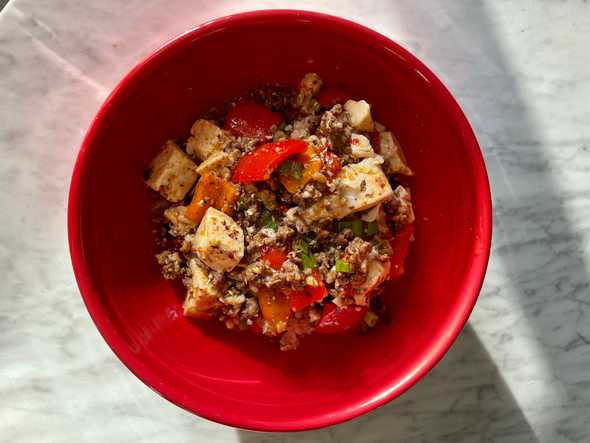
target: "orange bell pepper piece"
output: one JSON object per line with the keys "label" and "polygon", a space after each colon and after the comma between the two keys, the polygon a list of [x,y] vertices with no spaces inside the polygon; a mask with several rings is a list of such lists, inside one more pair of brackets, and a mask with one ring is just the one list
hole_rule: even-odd
{"label": "orange bell pepper piece", "polygon": [[211,206],[227,214],[231,214],[234,206],[239,196],[239,192],[237,188],[229,182],[212,174],[207,173],[202,175],[198,182],[191,202],[187,208],[186,216],[195,223],[199,223],[207,210]]}
{"label": "orange bell pepper piece", "polygon": [[258,295],[259,304],[263,318],[270,324],[275,334],[280,333],[286,330],[287,325],[291,312],[287,298],[283,293],[266,288],[259,288]]}
{"label": "orange bell pepper piece", "polygon": [[279,180],[290,193],[295,193],[304,187],[320,170],[322,166],[322,161],[311,146],[308,146],[305,152],[293,156],[289,161],[297,162],[302,164],[301,176],[296,178],[288,176],[282,174],[279,168]]}

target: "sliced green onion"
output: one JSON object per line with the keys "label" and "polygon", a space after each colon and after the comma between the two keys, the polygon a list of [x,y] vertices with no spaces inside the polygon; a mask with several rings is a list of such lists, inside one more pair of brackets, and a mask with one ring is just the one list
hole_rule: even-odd
{"label": "sliced green onion", "polygon": [[352,268],[351,264],[342,260],[338,259],[337,258],[335,265],[335,269],[337,272],[348,273],[352,273]]}
{"label": "sliced green onion", "polygon": [[344,231],[346,229],[350,229],[351,227],[351,222],[349,221],[338,221],[337,224],[337,231],[340,232]]}
{"label": "sliced green onion", "polygon": [[376,222],[370,222],[366,224],[365,233],[370,236],[374,235],[378,233],[378,227]]}
{"label": "sliced green onion", "polygon": [[264,227],[268,227],[274,230],[277,230],[278,226],[278,225],[273,215],[268,209],[264,208],[260,217],[259,222],[260,226]]}
{"label": "sliced green onion", "polygon": [[309,254],[311,255],[302,256],[301,258],[303,267],[305,269],[310,268],[308,269],[313,269],[317,267],[317,264],[313,255]]}
{"label": "sliced green onion", "polygon": [[303,253],[308,254],[310,251],[310,242],[304,237],[297,239],[294,246],[298,253]]}
{"label": "sliced green onion", "polygon": [[356,237],[358,237],[362,236],[363,229],[362,228],[362,224],[361,220],[356,219],[351,221],[351,227],[352,231]]}
{"label": "sliced green onion", "polygon": [[312,269],[317,267],[317,264],[313,255],[311,251],[310,244],[308,240],[304,238],[301,238],[296,241],[294,246],[298,256],[302,262],[303,269],[308,268]]}
{"label": "sliced green onion", "polygon": [[281,163],[278,168],[279,173],[284,176],[297,180],[301,179],[303,170],[303,164],[299,162],[289,161],[291,160],[286,160]]}
{"label": "sliced green onion", "polygon": [[245,209],[249,204],[252,196],[248,195],[242,194],[236,204],[236,211],[241,211]]}

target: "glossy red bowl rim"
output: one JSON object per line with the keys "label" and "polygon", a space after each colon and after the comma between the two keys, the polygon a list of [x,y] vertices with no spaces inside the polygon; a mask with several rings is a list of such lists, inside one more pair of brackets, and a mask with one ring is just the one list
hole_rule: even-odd
{"label": "glossy red bowl rim", "polygon": [[[346,421],[368,412],[401,395],[429,371],[442,357],[450,347],[467,320],[474,306],[482,286],[490,254],[492,231],[492,217],[491,196],[487,173],[482,154],[472,129],[460,107],[448,90],[432,71],[408,51],[388,38],[368,28],[348,20],[318,12],[276,9],[245,12],[218,18],[204,23],[172,39],[137,64],[118,84],[102,105],[93,120],[81,145],[72,174],[69,193],[67,221],[70,253],[75,276],[84,302],[94,323],[109,346],[125,366],[146,385],[176,405],[207,419],[235,427],[263,431],[296,431],[320,428]],[[444,105],[453,118],[464,140],[464,146],[476,171],[475,187],[479,195],[478,209],[481,215],[481,244],[484,250],[473,259],[462,286],[467,286],[472,290],[459,293],[457,306],[441,329],[439,336],[425,353],[424,358],[399,384],[383,386],[382,391],[370,401],[359,404],[354,408],[338,410],[328,416],[304,417],[300,421],[285,423],[270,421],[262,426],[245,416],[238,419],[219,420],[207,404],[201,404],[198,399],[187,399],[176,389],[162,383],[154,372],[130,351],[108,319],[100,302],[99,292],[92,284],[81,240],[81,185],[88,162],[89,147],[110,107],[115,106],[124,98],[124,91],[141,77],[140,73],[150,67],[161,54],[175,47],[184,45],[217,30],[240,24],[272,21],[279,17],[302,21],[314,21],[329,22],[345,29],[350,33],[363,35],[374,40],[375,44],[388,48],[403,56],[409,64],[430,82],[433,93]]]}

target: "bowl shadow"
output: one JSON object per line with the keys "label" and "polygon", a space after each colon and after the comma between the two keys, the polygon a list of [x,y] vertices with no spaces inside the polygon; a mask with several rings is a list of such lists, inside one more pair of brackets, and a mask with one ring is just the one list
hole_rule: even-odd
{"label": "bowl shadow", "polygon": [[461,333],[453,347],[434,369],[409,391],[394,401],[355,420],[319,430],[294,433],[267,434],[241,430],[237,431],[241,443],[300,442],[396,442],[439,441],[443,442],[478,441],[539,442],[504,381],[498,369],[472,327],[468,324]]}

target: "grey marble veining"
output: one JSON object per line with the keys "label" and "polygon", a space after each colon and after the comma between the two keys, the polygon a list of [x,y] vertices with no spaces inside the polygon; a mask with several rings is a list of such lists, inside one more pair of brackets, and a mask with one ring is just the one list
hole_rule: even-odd
{"label": "grey marble veining", "polygon": [[286,6],[280,1],[183,1],[143,0],[90,2],[11,0],[0,14],[0,261],[3,282],[0,298],[0,442],[130,441],[279,442],[583,442],[590,441],[590,49],[590,3],[580,0],[426,1],[291,1],[288,6],[329,12],[359,21],[395,39],[427,63],[453,91],[474,127],[486,159],[494,201],[494,235],[492,257],[482,294],[469,323],[445,358],[415,387],[399,399],[359,419],[327,429],[296,434],[266,435],[240,431],[202,420],[168,403],[144,386],[119,363],[95,329],[78,294],[68,258],[65,214],[69,177],[79,143],[97,107],[124,73],[164,40],[204,20],[239,10]]}

